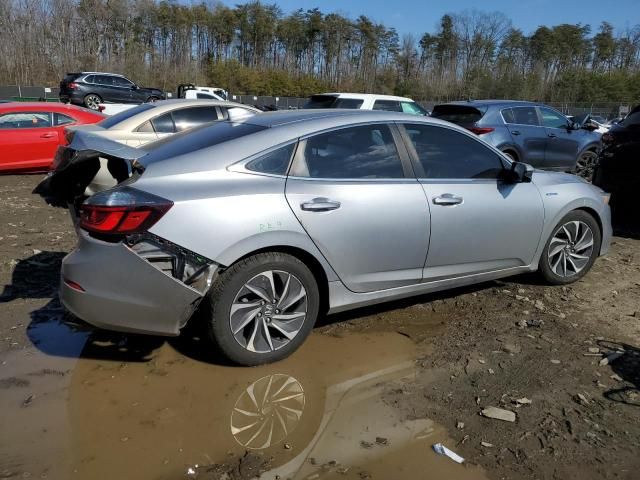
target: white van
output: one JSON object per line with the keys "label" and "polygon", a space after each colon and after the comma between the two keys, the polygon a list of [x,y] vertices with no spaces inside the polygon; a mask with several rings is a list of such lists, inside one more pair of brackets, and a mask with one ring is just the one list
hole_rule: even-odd
{"label": "white van", "polygon": [[338,108],[352,109],[377,110],[400,112],[418,115],[428,115],[430,113],[410,98],[396,96],[386,95],[351,93],[324,93],[311,96],[302,108],[307,109]]}

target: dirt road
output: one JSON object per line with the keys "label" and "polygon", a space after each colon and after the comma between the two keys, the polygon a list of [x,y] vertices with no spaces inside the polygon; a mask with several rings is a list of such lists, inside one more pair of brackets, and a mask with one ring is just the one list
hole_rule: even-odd
{"label": "dirt road", "polygon": [[[565,288],[544,286],[533,274],[324,318],[301,350],[279,364],[249,369],[221,365],[201,343],[197,329],[191,329],[176,340],[93,331],[64,312],[56,297],[60,261],[76,241],[66,212],[50,208],[30,193],[40,176],[0,176],[0,334],[0,478],[107,479],[252,478],[340,478],[565,479],[638,478],[640,440],[640,235],[616,236],[612,249],[582,281]],[[466,459],[462,466],[433,452],[431,446],[439,441]],[[480,415],[489,406],[516,413],[513,423]]]}

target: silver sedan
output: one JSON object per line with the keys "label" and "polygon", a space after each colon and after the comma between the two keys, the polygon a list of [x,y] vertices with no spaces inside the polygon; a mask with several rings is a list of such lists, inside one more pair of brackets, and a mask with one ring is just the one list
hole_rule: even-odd
{"label": "silver sedan", "polygon": [[[79,246],[63,260],[60,299],[72,313],[94,325],[108,329],[176,336],[191,318],[204,318],[212,346],[238,364],[253,365],[279,360],[297,350],[320,315],[537,270],[548,283],[558,286],[579,280],[608,248],[612,234],[607,196],[599,189],[569,174],[535,171],[525,164],[513,161],[466,130],[442,121],[397,113],[332,110],[274,112],[204,126],[137,149],[93,137],[90,132],[77,132],[70,145],[59,150],[55,169],[36,190],[54,205],[69,205],[76,220]],[[116,187],[85,198],[83,185],[89,182],[100,156],[122,164],[132,175]]]}

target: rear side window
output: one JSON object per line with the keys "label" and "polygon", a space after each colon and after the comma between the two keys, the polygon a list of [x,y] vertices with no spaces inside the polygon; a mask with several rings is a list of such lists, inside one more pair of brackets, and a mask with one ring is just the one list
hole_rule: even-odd
{"label": "rear side window", "polygon": [[402,108],[399,101],[385,100],[376,100],[373,106],[373,110],[389,111],[398,112],[402,112]]}
{"label": "rear side window", "polygon": [[54,123],[57,127],[58,126],[70,124],[75,122],[76,120],[66,115],[59,113],[54,113]]}
{"label": "rear side window", "polygon": [[41,128],[52,127],[51,118],[51,114],[47,112],[14,112],[12,113],[8,113],[0,116],[0,129],[18,129]]}
{"label": "rear side window", "polygon": [[526,125],[539,126],[539,122],[536,110],[534,107],[512,107],[513,116],[514,124]]}
{"label": "rear side window", "polygon": [[95,83],[95,77],[94,75],[90,75],[86,77],[85,77],[83,81],[86,83],[91,83],[91,84]]}
{"label": "rear side window", "polygon": [[113,80],[114,80],[112,76],[104,75],[96,75],[94,77],[95,79],[95,83],[102,85],[111,86],[115,85]]}
{"label": "rear side window", "polygon": [[205,93],[196,93],[196,98],[199,99],[216,99],[213,96]]}
{"label": "rear side window", "polygon": [[359,109],[365,100],[350,98],[342,98],[332,95],[314,95],[307,101],[303,107],[305,109],[341,108],[350,109]]}
{"label": "rear side window", "polygon": [[431,116],[460,125],[466,125],[473,124],[480,120],[486,112],[486,108],[462,105],[436,105],[434,108]]}
{"label": "rear side window", "polygon": [[305,143],[301,165],[296,166],[296,175],[314,178],[339,179],[384,179],[403,178],[404,174],[401,161],[390,128],[386,125],[377,124],[340,129],[308,138]]}
{"label": "rear side window", "polygon": [[149,120],[140,125],[136,130],[136,132],[145,133],[154,133],[155,131],[152,125],[150,120]]}
{"label": "rear side window", "polygon": [[360,109],[364,101],[363,99],[338,98],[334,103],[333,108],[352,109]]}
{"label": "rear side window", "polygon": [[296,144],[291,144],[275,150],[249,162],[245,166],[246,169],[256,172],[277,175],[284,175],[287,173],[288,167]]}
{"label": "rear side window", "polygon": [[516,123],[515,118],[513,112],[511,108],[506,108],[508,109],[503,109],[501,112],[505,123],[509,124],[513,124]]}
{"label": "rear side window", "polygon": [[503,170],[503,165],[498,155],[480,142],[464,134],[448,128],[417,124],[406,124],[405,128],[417,153],[418,159],[425,173],[425,178],[434,179],[464,179],[497,178]]}
{"label": "rear side window", "polygon": [[175,129],[174,122],[171,115],[171,112],[164,114],[159,116],[151,120],[155,132],[160,133],[175,133]]}
{"label": "rear side window", "polygon": [[207,123],[218,120],[219,118],[215,107],[194,107],[190,108],[186,108],[173,111],[173,120],[175,124],[176,131],[183,131],[205,123]]}

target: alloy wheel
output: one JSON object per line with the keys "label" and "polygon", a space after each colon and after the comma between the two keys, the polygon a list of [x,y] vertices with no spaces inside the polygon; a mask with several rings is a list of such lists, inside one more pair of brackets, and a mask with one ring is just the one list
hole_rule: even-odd
{"label": "alloy wheel", "polygon": [[594,244],[594,236],[590,226],[581,221],[574,220],[560,226],[551,239],[548,249],[548,261],[552,271],[557,275],[564,278],[570,277],[578,274],[587,266],[593,254]]}
{"label": "alloy wheel", "polygon": [[576,164],[576,173],[577,175],[590,181],[593,177],[594,172],[598,157],[596,153],[592,151],[587,151],[582,154],[578,160]]}
{"label": "alloy wheel", "polygon": [[256,275],[244,284],[235,297],[230,309],[229,322],[233,336],[240,345],[249,351],[257,353],[268,353],[282,348],[295,338],[301,329],[306,319],[307,313],[307,293],[301,281],[295,275],[279,270],[267,270]]}
{"label": "alloy wheel", "polygon": [[99,108],[100,98],[95,95],[88,95],[85,99],[86,106],[90,109],[94,110],[98,110]]}
{"label": "alloy wheel", "polygon": [[294,377],[283,374],[273,374],[261,378],[250,385],[240,396],[237,400],[231,415],[231,432],[237,442],[242,446],[249,449],[265,449],[284,440],[295,428],[301,419],[305,405],[305,395],[301,384]]}

